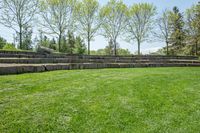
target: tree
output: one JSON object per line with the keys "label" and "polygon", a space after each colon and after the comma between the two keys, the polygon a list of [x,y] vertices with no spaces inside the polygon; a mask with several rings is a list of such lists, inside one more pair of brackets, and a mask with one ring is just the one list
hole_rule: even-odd
{"label": "tree", "polygon": [[59,53],[61,50],[61,40],[67,30],[71,30],[74,19],[74,13],[73,11],[75,6],[74,5],[75,0],[41,0],[40,7],[40,13],[42,17],[42,23],[41,24],[44,29],[42,30],[46,32],[45,33],[57,35],[58,37],[58,47]]}
{"label": "tree", "polygon": [[190,41],[191,39],[192,46],[193,48],[191,49],[195,49],[195,55],[198,55],[198,46],[200,39],[199,40],[200,36],[200,1],[198,4],[193,6],[189,9],[186,11],[186,15],[187,21],[186,20],[187,31],[187,35],[189,39]]}
{"label": "tree", "polygon": [[56,50],[56,42],[54,38],[53,37],[51,41],[50,39],[49,46],[49,48],[55,50]]}
{"label": "tree", "polygon": [[30,24],[33,20],[34,16],[36,13],[38,4],[38,0],[30,0],[32,1],[24,0],[2,0],[0,7],[1,11],[0,19],[0,23],[7,27],[13,29],[18,35],[19,33],[19,45],[20,49],[22,49],[23,37],[23,29],[26,25],[30,25]]}
{"label": "tree", "polygon": [[23,42],[22,40],[22,47],[21,48],[25,50],[31,50],[33,48],[32,45],[32,32],[33,34],[32,28],[28,27],[30,26],[25,26],[23,32],[22,36],[23,34],[22,38]]}
{"label": "tree", "polygon": [[86,51],[86,46],[84,42],[79,35],[77,38],[76,36],[75,43],[74,53],[77,54],[84,54]]}
{"label": "tree", "polygon": [[171,30],[169,20],[169,12],[170,11],[166,10],[161,14],[163,15],[159,17],[157,21],[158,27],[160,32],[155,33],[157,38],[161,39],[159,40],[164,40],[166,44],[166,54],[169,55],[169,45],[171,33]]}
{"label": "tree", "polygon": [[127,6],[120,0],[110,0],[105,6],[101,8],[100,13],[100,18],[102,31],[102,35],[106,38],[110,40],[111,39],[114,45],[114,54],[117,55],[117,40],[119,36],[123,34],[125,30],[124,31],[126,24],[125,26],[126,18],[125,16],[127,12]]}
{"label": "tree", "polygon": [[40,31],[39,35],[40,34],[39,36],[38,45],[49,48],[49,38],[47,36],[43,35],[44,34]]}
{"label": "tree", "polygon": [[7,41],[2,37],[0,37],[0,49],[1,49],[6,45]]}
{"label": "tree", "polygon": [[65,53],[69,53],[70,51],[69,52],[69,47],[67,41],[67,37],[68,36],[64,35],[63,36],[61,39],[61,48],[60,52]]}
{"label": "tree", "polygon": [[109,55],[114,55],[114,45],[111,39],[108,43],[108,46],[106,46],[105,51],[106,54]]}
{"label": "tree", "polygon": [[129,12],[127,16],[127,40],[131,42],[136,40],[138,45],[138,55],[140,55],[140,47],[141,43],[147,39],[153,27],[153,18],[156,13],[156,9],[152,4],[144,3],[138,3],[140,4],[135,4],[129,8]]}
{"label": "tree", "polygon": [[88,45],[88,55],[90,55],[90,43],[92,39],[94,39],[95,36],[100,26],[100,24],[98,20],[99,15],[98,17],[99,4],[97,0],[84,0],[79,4],[78,9],[79,9],[77,14],[78,18],[79,25],[78,26],[79,33],[80,33],[82,37],[86,38]]}
{"label": "tree", "polygon": [[73,33],[69,31],[68,32],[67,39],[67,43],[68,53],[70,54],[74,54],[75,42],[75,38]]}
{"label": "tree", "polygon": [[169,18],[170,28],[172,28],[172,32],[170,38],[170,40],[172,44],[171,49],[172,49],[172,53],[175,54],[180,53],[182,48],[185,46],[184,39],[185,41],[185,35],[184,26],[185,24],[183,19],[183,15],[180,13],[178,8],[176,7],[174,7],[172,12],[171,10],[170,13]]}

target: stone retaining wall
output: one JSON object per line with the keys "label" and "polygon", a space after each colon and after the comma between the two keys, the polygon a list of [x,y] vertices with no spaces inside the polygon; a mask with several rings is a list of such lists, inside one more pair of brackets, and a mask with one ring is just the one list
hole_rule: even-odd
{"label": "stone retaining wall", "polygon": [[78,55],[60,54],[42,54],[34,52],[15,51],[0,51],[0,58],[9,58],[13,57],[18,58],[70,58],[75,59],[73,58],[80,59],[125,59],[129,58],[134,59],[134,58],[145,59],[158,59],[156,58],[163,59],[190,59],[195,60],[199,58],[196,56],[174,56],[156,55],[143,55],[139,56],[135,55],[123,56],[118,56],[100,55]]}
{"label": "stone retaining wall", "polygon": [[18,66],[20,65],[14,66],[16,65],[10,66],[0,66],[0,75],[15,74],[27,73],[40,72],[50,71],[57,70],[66,70],[83,69],[95,69],[112,68],[134,68],[151,67],[190,67],[199,67],[200,65],[200,64],[172,64],[162,63],[158,64],[154,63],[143,64],[139,64],[121,63],[83,63],[78,63],[74,64],[50,64],[32,65],[24,65]]}
{"label": "stone retaining wall", "polygon": [[0,51],[0,75],[11,74],[17,74],[33,72],[42,72],[56,70],[61,70],[84,69],[90,69],[113,68],[124,68],[147,67],[175,67],[200,66],[200,62],[196,56],[168,56],[152,55],[132,56],[134,55],[126,56],[110,56],[88,55],[78,55],[56,54],[41,54],[33,52],[10,51]]}

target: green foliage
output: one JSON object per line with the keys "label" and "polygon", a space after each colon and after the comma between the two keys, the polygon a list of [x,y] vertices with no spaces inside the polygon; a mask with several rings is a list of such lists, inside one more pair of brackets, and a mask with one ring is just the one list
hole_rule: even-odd
{"label": "green foliage", "polygon": [[76,43],[74,35],[72,32],[68,32],[67,38],[67,42],[68,52],[70,54],[74,54],[75,43]]}
{"label": "green foliage", "polygon": [[86,46],[84,42],[79,35],[77,38],[76,36],[75,45],[74,53],[77,54],[85,54],[86,52]]}
{"label": "green foliage", "polygon": [[199,40],[200,36],[200,1],[198,4],[194,5],[186,11],[186,15],[187,21],[186,20],[187,32],[187,38],[189,41],[190,45],[186,47],[188,47],[191,49],[184,52],[188,53],[186,54],[200,55],[200,48],[199,43],[200,45],[200,38]]}
{"label": "green foliage", "polygon": [[45,35],[44,36],[42,32],[40,32],[38,43],[38,45],[49,48],[50,41],[48,37]]}
{"label": "green foliage", "polygon": [[[25,0],[1,0],[0,3],[0,8],[1,12],[0,19],[0,23],[4,25],[4,26],[13,30],[17,33],[19,45],[18,47],[23,50],[25,50],[29,49],[29,48],[30,40],[24,40],[24,43],[23,41],[23,37],[27,36],[25,35],[23,35],[26,30],[27,26],[32,27],[31,23],[33,22],[34,18],[34,17],[37,13],[38,5],[38,0],[33,0],[29,1]],[[28,39],[27,37],[25,38]]]}
{"label": "green foliage", "polygon": [[13,44],[11,44],[7,43],[3,48],[3,50],[7,50],[16,51],[17,50]]}
{"label": "green foliage", "polygon": [[154,21],[153,17],[155,16],[156,12],[156,8],[154,5],[146,3],[141,3],[137,4],[134,4],[129,8],[127,16],[127,36],[126,41],[127,39],[130,43],[131,42],[137,41],[138,49],[138,56],[141,52],[140,51],[140,46],[142,42],[147,40],[151,32],[152,32]]}
{"label": "green foliage", "polygon": [[0,99],[1,103],[0,108],[0,133],[30,132],[52,132],[71,133],[69,132],[82,133],[94,132],[97,133],[157,133],[174,133],[178,132],[185,133],[198,133],[200,125],[199,120],[200,118],[199,107],[200,95],[199,91],[200,85],[200,68],[161,68],[115,69],[87,70],[56,71],[52,72],[28,74],[3,76],[0,77]]}
{"label": "green foliage", "polygon": [[131,53],[128,49],[124,49],[120,48],[119,50],[118,48],[118,54],[121,55],[131,55]]}
{"label": "green foliage", "polygon": [[43,31],[46,33],[53,34],[57,36],[58,40],[58,51],[61,52],[61,40],[64,35],[65,35],[67,30],[71,32],[73,32],[75,25],[74,27],[75,22],[75,18],[74,13],[75,15],[75,10],[76,0],[41,0],[40,5],[40,13],[42,20],[41,26],[43,27]]}
{"label": "green foliage", "polygon": [[117,52],[117,39],[125,32],[126,22],[127,7],[123,2],[122,0],[109,0],[109,1],[106,5],[101,8],[100,13],[100,17],[102,32],[101,34],[106,38],[109,40],[113,40],[112,41],[114,45],[114,53],[116,56]]}
{"label": "green foliage", "polygon": [[49,44],[49,48],[55,50],[57,49],[57,45],[55,39],[53,38],[54,39],[50,40]]}
{"label": "green foliage", "polygon": [[0,37],[0,49],[2,49],[6,44],[6,40],[2,37]]}
{"label": "green foliage", "polygon": [[85,54],[86,52],[86,47],[84,42],[81,38],[80,36],[75,37],[73,33],[72,32],[68,32],[68,33],[67,37],[63,37],[61,43],[61,48],[62,46],[61,52],[69,54]]}
{"label": "green foliage", "polygon": [[110,55],[114,55],[114,45],[111,39],[108,43],[108,47],[107,45],[105,49],[105,54]]}
{"label": "green foliage", "polygon": [[185,39],[186,35],[184,29],[184,27],[185,23],[183,19],[183,15],[180,13],[178,8],[174,6],[173,11],[170,12],[170,26],[172,29],[172,33],[170,39],[170,43],[172,44],[171,49],[171,51],[173,55],[178,54],[181,50],[186,44],[185,43]]}
{"label": "green foliage", "polygon": [[65,36],[64,35],[61,39],[61,47],[60,52],[65,53],[69,53],[68,42],[67,41],[67,37]]}
{"label": "green foliage", "polygon": [[77,9],[77,15],[78,27],[77,29],[81,36],[87,40],[88,44],[88,54],[90,54],[90,40],[91,42],[94,38],[100,26],[99,17],[99,4],[97,0],[83,0],[78,4]]}
{"label": "green foliage", "polygon": [[28,26],[24,26],[23,29],[22,38],[22,42],[21,49],[24,50],[31,50],[33,48],[32,45],[32,33],[33,33],[32,29]]}

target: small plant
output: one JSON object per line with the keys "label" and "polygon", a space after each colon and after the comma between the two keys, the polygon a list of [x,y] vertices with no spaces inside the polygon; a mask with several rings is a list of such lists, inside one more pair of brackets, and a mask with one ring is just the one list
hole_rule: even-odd
{"label": "small plant", "polygon": [[11,44],[7,43],[3,48],[3,50],[9,50],[16,51],[17,50],[13,44]]}

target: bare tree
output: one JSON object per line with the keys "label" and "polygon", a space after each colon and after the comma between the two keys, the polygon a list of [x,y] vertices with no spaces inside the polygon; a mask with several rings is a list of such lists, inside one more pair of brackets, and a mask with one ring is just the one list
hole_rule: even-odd
{"label": "bare tree", "polygon": [[166,10],[161,14],[163,15],[159,17],[157,21],[158,26],[159,30],[159,31],[155,33],[155,34],[158,39],[163,41],[164,40],[166,44],[166,48],[167,52],[166,50],[167,55],[169,55],[169,45],[171,33],[172,32],[170,27],[169,16],[169,12],[170,11]]}
{"label": "bare tree", "polygon": [[79,26],[77,27],[80,34],[87,39],[88,45],[88,56],[90,53],[90,42],[95,36],[100,26],[100,24],[98,20],[98,14],[99,4],[97,0],[84,0],[79,4],[78,9],[77,16]]}
{"label": "bare tree", "polygon": [[71,0],[42,0],[41,4],[40,5],[40,13],[42,17],[42,23],[39,23],[42,25],[43,31],[44,33],[57,35],[58,37],[58,48],[60,52],[61,50],[61,39],[66,32],[66,30],[71,31],[74,19],[73,11],[75,6],[75,1]]}
{"label": "bare tree", "polygon": [[9,28],[13,29],[19,36],[19,46],[21,50],[22,48],[22,40],[23,28],[28,25],[31,26],[31,22],[33,21],[34,16],[36,13],[38,5],[38,0],[30,0],[32,1],[24,0],[2,0],[0,7],[1,13],[0,18],[0,23]]}
{"label": "bare tree", "polygon": [[118,37],[124,33],[126,24],[126,19],[127,7],[122,1],[118,0],[111,0],[101,9],[100,13],[101,27],[103,31],[102,30],[102,35],[108,39],[109,40],[111,40],[114,45],[114,54],[117,55],[117,41]]}
{"label": "bare tree", "polygon": [[145,41],[147,38],[149,34],[152,29],[153,25],[153,16],[154,16],[156,12],[156,8],[151,4],[145,3],[138,3],[140,4],[135,4],[129,8],[129,14],[127,16],[127,37],[129,41],[135,41],[136,39],[138,46],[138,55],[140,55],[140,48],[141,42]]}

